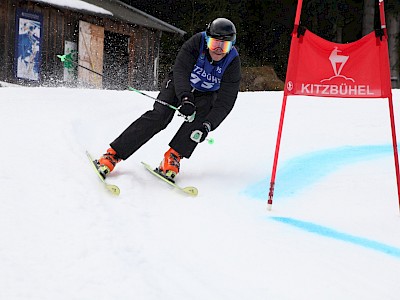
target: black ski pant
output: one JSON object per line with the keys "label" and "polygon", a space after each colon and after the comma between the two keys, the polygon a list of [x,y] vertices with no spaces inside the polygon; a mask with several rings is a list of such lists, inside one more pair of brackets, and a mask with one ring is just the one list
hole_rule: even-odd
{"label": "black ski pant", "polygon": [[[127,128],[123,131],[119,137],[113,141],[110,145],[121,159],[125,160],[129,157],[156,134],[167,127],[174,115],[175,110],[159,103],[155,102],[152,110],[149,110],[136,120]],[[169,146],[179,153],[182,157],[189,158],[195,149],[198,143],[194,142],[190,137],[193,131],[200,128],[211,108],[216,96],[216,93],[205,93],[195,92],[196,116],[194,122],[184,122],[170,142]],[[167,81],[164,84],[157,98],[172,105],[177,106],[179,102],[175,95],[175,91],[172,81]]]}

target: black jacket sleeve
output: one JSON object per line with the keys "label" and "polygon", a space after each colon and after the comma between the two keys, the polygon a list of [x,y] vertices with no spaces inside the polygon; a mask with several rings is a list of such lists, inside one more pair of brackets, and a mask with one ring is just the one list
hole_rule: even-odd
{"label": "black jacket sleeve", "polygon": [[190,83],[190,79],[191,73],[199,55],[199,51],[202,35],[201,33],[197,33],[184,43],[181,48],[175,60],[173,68],[173,75],[175,88],[175,92],[178,99],[180,101],[183,95],[191,92],[192,88]]}
{"label": "black jacket sleeve", "polygon": [[236,101],[240,86],[241,75],[240,60],[238,55],[230,64],[224,73],[222,79],[220,88],[217,93],[217,98],[215,101],[211,110],[205,119],[211,124],[211,131],[217,128],[227,116],[231,111]]}

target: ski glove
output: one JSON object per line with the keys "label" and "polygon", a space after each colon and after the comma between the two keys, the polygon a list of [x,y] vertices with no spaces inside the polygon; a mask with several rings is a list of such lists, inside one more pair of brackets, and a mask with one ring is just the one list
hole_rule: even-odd
{"label": "ski glove", "polygon": [[192,131],[191,138],[194,141],[198,143],[199,143],[203,142],[206,138],[208,134],[211,130],[211,124],[207,121],[205,121],[201,126],[199,129]]}
{"label": "ski glove", "polygon": [[193,94],[189,93],[185,94],[184,94],[181,99],[181,104],[178,109],[179,113],[183,115],[188,117],[194,114],[196,107],[194,103],[193,102],[194,99]]}

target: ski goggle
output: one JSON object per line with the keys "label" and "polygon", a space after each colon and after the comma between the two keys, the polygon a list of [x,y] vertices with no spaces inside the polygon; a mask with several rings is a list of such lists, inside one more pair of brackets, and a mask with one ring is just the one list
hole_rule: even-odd
{"label": "ski goggle", "polygon": [[222,53],[228,53],[231,49],[233,45],[233,42],[231,41],[226,41],[217,39],[212,37],[206,36],[206,41],[208,49],[215,51],[219,48]]}

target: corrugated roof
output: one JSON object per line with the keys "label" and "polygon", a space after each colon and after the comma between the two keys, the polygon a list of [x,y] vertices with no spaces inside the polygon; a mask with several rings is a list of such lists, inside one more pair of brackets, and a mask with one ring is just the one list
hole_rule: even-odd
{"label": "corrugated roof", "polygon": [[[112,15],[108,14],[103,14],[79,8],[80,7],[72,8],[72,10],[81,11],[91,15],[102,16],[116,20],[123,21],[127,23],[134,24],[159,30],[184,35],[186,32],[174,26],[152,16],[146,13],[127,4],[117,0],[80,0],[82,1],[103,8],[103,9],[112,13]],[[49,5],[65,8],[71,9],[71,7],[67,7],[61,4],[58,5],[54,3]]]}

